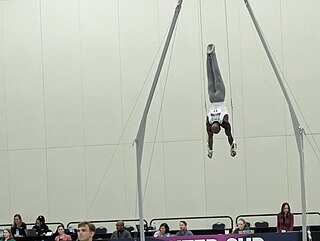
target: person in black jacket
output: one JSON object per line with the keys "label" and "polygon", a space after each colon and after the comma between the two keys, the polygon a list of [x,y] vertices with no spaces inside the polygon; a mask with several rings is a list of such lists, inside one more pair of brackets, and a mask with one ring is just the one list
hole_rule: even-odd
{"label": "person in black jacket", "polygon": [[45,222],[45,217],[41,215],[36,219],[36,224],[34,225],[32,229],[35,229],[39,237],[40,236],[45,235],[46,233],[50,231],[48,227]]}
{"label": "person in black jacket", "polygon": [[27,228],[25,223],[23,221],[22,223],[22,218],[20,214],[15,214],[14,216],[13,225],[11,227],[11,234],[15,237],[22,236],[26,236],[26,232],[25,231]]}

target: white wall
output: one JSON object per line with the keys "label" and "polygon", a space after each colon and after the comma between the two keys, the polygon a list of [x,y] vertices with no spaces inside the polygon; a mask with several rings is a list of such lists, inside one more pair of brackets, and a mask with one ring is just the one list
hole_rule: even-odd
{"label": "white wall", "polygon": [[[0,223],[9,223],[15,213],[21,213],[25,221],[32,222],[40,214],[45,215],[48,221],[68,221],[88,219],[116,219],[137,218],[136,197],[136,162],[134,140],[163,45],[163,40],[172,18],[176,2],[171,0],[94,0],[1,0],[0,5],[0,151],[2,190]],[[186,0],[183,4],[172,46],[169,50],[149,114],[146,133],[143,162],[144,209],[145,218],[205,215],[229,215],[233,217],[248,213],[277,213],[282,202],[289,201],[294,212],[301,212],[299,160],[290,118],[284,98],[244,4],[237,0],[228,1],[226,7],[228,26],[226,30],[225,2],[216,0]],[[319,114],[315,105],[320,101],[318,77],[318,64],[320,60],[319,1],[277,0],[252,0],[251,4],[272,50],[303,113],[298,116],[311,141],[320,139]],[[206,45],[212,42],[216,45],[218,60],[228,91],[226,102],[230,111],[230,88],[234,106],[233,125],[238,146],[237,158],[231,158],[226,138],[222,132],[215,139],[215,154],[212,160],[206,158],[205,101],[208,105],[206,85],[205,55]],[[319,211],[320,196],[314,191],[318,189],[320,163],[306,139],[305,146],[307,205],[308,211]],[[311,221],[320,224],[320,219]]]}

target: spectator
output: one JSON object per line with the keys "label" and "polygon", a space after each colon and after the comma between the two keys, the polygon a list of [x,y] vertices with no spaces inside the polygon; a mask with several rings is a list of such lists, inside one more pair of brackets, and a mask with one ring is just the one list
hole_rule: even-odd
{"label": "spectator", "polygon": [[159,228],[159,230],[154,233],[154,237],[169,237],[170,235],[169,231],[170,231],[169,227],[167,223],[162,223]]}
{"label": "spectator", "polygon": [[179,229],[180,229],[176,234],[176,236],[192,236],[193,234],[192,232],[187,229],[187,225],[186,221],[183,221],[183,220],[179,222]]}
{"label": "spectator", "polygon": [[94,235],[96,229],[94,224],[90,223],[91,222],[83,221],[85,222],[80,222],[78,225],[77,233],[78,235],[78,241],[92,241],[92,239]]}
{"label": "spectator", "polygon": [[50,231],[48,227],[45,222],[45,217],[41,215],[36,219],[36,224],[31,228],[34,229],[35,229],[37,233],[38,236],[42,236],[46,234],[46,233]]}
{"label": "spectator", "polygon": [[15,241],[12,236],[11,229],[7,228],[3,230],[3,235],[1,241]]}
{"label": "spectator", "polygon": [[116,224],[116,231],[113,232],[111,236],[111,239],[121,239],[130,238],[132,237],[129,231],[125,230],[124,226],[124,222],[121,220],[119,220]]}
{"label": "spectator", "polygon": [[26,231],[26,227],[27,228],[25,223],[23,221],[22,223],[22,218],[20,214],[15,214],[14,217],[13,224],[11,228],[11,234],[16,237],[21,236],[26,236],[25,229]]}
{"label": "spectator", "polygon": [[277,214],[277,232],[282,232],[293,231],[294,220],[294,216],[291,212],[290,206],[289,203],[285,202],[284,202],[281,207],[281,209],[280,213]]}
{"label": "spectator", "polygon": [[245,220],[243,218],[239,218],[237,222],[237,227],[234,231],[233,233],[239,233],[239,231],[241,232],[245,230],[250,230],[250,229],[247,225]]}
{"label": "spectator", "polygon": [[70,235],[65,234],[64,227],[63,223],[62,225],[61,223],[59,226],[58,224],[57,231],[58,235],[55,237],[55,241],[71,241],[72,239]]}

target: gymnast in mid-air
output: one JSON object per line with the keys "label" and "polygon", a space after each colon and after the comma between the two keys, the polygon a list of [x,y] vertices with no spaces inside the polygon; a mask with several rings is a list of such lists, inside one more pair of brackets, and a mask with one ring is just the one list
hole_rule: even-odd
{"label": "gymnast in mid-air", "polygon": [[208,89],[209,99],[211,104],[210,109],[207,115],[206,124],[206,128],[208,136],[208,157],[212,159],[213,153],[213,135],[220,133],[221,127],[224,128],[226,136],[228,137],[228,141],[230,146],[230,154],[233,158],[237,154],[236,149],[237,146],[232,136],[231,130],[231,126],[229,120],[229,116],[224,102],[225,100],[225,88],[221,74],[218,65],[215,51],[215,47],[213,44],[209,44],[207,48],[207,69],[208,85]]}

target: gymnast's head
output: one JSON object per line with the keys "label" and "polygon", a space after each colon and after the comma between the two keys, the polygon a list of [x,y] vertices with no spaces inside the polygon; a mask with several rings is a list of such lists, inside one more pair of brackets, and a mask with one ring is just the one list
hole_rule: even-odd
{"label": "gymnast's head", "polygon": [[218,122],[214,122],[211,127],[211,129],[214,134],[218,134],[220,132],[221,128],[219,123]]}

